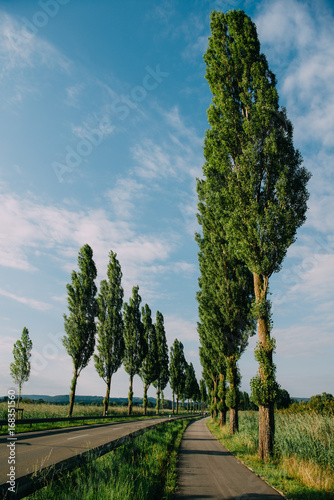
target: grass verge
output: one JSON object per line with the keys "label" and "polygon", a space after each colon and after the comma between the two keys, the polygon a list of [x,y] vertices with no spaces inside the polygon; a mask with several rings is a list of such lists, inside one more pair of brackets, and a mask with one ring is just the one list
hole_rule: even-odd
{"label": "grass verge", "polygon": [[175,492],[177,476],[176,472],[177,454],[184,430],[193,419],[183,419],[165,423],[111,452],[68,473],[59,480],[51,481],[47,486],[26,498],[40,500],[46,499],[51,500],[61,499],[66,500],[74,499],[91,500],[98,498],[109,498],[113,500],[143,500],[152,499],[170,500]]}
{"label": "grass verge", "polygon": [[[207,421],[208,428],[217,439],[246,465],[261,477],[291,500],[325,500],[334,499],[333,449],[331,444],[334,426],[334,422],[326,420],[326,416],[321,417],[321,423],[318,416],[309,415],[302,428],[297,415],[284,415],[276,414],[275,457],[267,465],[257,459],[258,440],[258,412],[239,412],[239,432],[233,436],[229,435],[228,424],[221,430],[218,421],[211,422]],[[323,429],[327,427],[326,433],[321,441],[314,429],[317,425]],[[303,441],[299,434],[303,434]]]}

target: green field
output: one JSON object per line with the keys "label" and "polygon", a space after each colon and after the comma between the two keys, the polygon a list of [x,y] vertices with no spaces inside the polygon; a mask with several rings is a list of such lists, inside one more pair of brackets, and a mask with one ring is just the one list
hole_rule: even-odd
{"label": "green field", "polygon": [[232,437],[228,432],[229,426],[220,430],[218,421],[208,422],[208,426],[211,431],[228,449],[253,470],[290,499],[299,500],[311,500],[334,499],[334,416],[330,414],[321,414],[314,412],[307,412],[300,414],[287,411],[277,411],[275,417],[276,426],[275,441],[275,457],[269,464],[264,464],[257,459],[258,439],[258,413],[254,411],[248,411],[239,413],[240,432]]}
{"label": "green field", "polygon": [[[64,405],[36,403],[21,403],[19,407],[24,409],[24,417],[25,419],[66,417],[68,412],[68,405]],[[15,433],[58,428],[69,427],[99,423],[110,422],[110,419],[104,419],[94,420],[92,417],[92,420],[78,421],[68,421],[53,423],[21,424],[19,419],[16,420]],[[96,416],[102,416],[103,412],[103,406],[75,404],[73,411],[73,417]],[[161,410],[157,416],[155,409],[148,409],[146,417],[143,414],[143,408],[139,406],[133,406],[132,419],[142,418],[167,416],[171,414],[171,410]],[[130,420],[127,416],[127,407],[123,406],[110,406],[108,412],[109,417],[113,415],[119,420]],[[8,411],[7,403],[0,403],[0,419],[7,420]],[[0,429],[0,434],[7,434],[8,430],[6,425]],[[179,414],[184,413],[179,410]]]}

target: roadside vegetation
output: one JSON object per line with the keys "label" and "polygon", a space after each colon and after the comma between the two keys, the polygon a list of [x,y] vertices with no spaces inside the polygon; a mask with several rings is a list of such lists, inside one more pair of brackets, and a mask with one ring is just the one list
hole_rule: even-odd
{"label": "roadside vegetation", "polygon": [[239,433],[230,436],[228,425],[220,428],[218,419],[208,422],[208,428],[219,441],[243,462],[255,472],[290,499],[297,500],[311,500],[334,499],[334,416],[333,412],[323,413],[313,410],[298,412],[289,409],[275,412],[275,445],[273,458],[265,464],[259,460],[257,454],[259,437],[258,418],[258,412],[254,411],[240,412],[239,427]]}
{"label": "roadside vegetation", "polygon": [[51,481],[47,486],[27,497],[34,500],[73,499],[87,500],[99,498],[110,498],[117,500],[171,499],[176,489],[176,466],[178,449],[185,429],[192,419],[184,419],[165,423],[111,452],[78,468],[67,474],[60,479]]}

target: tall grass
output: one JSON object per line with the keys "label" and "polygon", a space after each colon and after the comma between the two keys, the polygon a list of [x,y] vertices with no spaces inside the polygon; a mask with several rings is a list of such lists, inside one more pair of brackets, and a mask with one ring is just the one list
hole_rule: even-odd
{"label": "tall grass", "polygon": [[300,460],[310,461],[322,467],[331,467],[334,474],[334,417],[330,414],[324,415],[314,412],[299,414],[286,412],[282,413],[278,412],[276,415],[276,451],[280,457],[288,458],[295,455]]}
{"label": "tall grass", "polygon": [[171,499],[176,487],[176,461],[178,448],[184,431],[191,419],[184,419],[177,421],[167,422],[153,430],[147,432],[133,441],[111,452],[76,469],[58,481],[53,481],[46,487],[27,497],[36,500],[55,500],[60,498],[64,500],[91,500],[99,498],[107,498],[115,500],[124,500]]}
{"label": "tall grass", "polygon": [[[240,432],[233,436],[228,435],[228,426],[220,432],[218,424],[209,424],[208,426],[227,448],[235,454],[260,475],[264,475],[268,481],[281,490],[290,498],[313,499],[334,498],[334,417],[330,414],[322,415],[315,412],[299,414],[278,411],[275,415],[276,430],[275,435],[275,458],[267,467],[257,460],[258,440],[258,412],[240,412]],[[305,487],[299,489],[297,483]]]}

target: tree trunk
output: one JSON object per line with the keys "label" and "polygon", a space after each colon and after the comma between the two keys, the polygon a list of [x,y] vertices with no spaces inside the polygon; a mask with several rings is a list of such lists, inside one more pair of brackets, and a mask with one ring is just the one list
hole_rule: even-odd
{"label": "tree trunk", "polygon": [[221,428],[226,425],[226,411],[220,411],[219,414],[219,420],[220,428]]}
{"label": "tree trunk", "polygon": [[238,420],[238,408],[230,408],[230,426],[229,431],[231,435],[236,433],[239,429]]}
{"label": "tree trunk", "polygon": [[[266,462],[273,455],[275,425],[274,418],[274,403],[270,402],[268,405],[259,405],[259,443],[258,458]],[[264,314],[258,311],[257,323],[259,343],[266,347],[270,339],[269,318]],[[256,302],[258,304],[263,303],[266,299],[268,283],[268,277],[254,273],[253,272],[254,282],[254,287]],[[269,350],[266,354],[268,362],[272,367],[272,351]],[[261,380],[265,380],[265,374],[260,364],[259,369]]]}
{"label": "tree trunk", "polygon": [[228,358],[229,372],[230,380],[229,380],[231,400],[230,415],[230,426],[229,431],[231,435],[235,434],[239,430],[238,423],[238,415],[239,401],[238,384],[239,386],[238,378],[237,359],[235,355],[233,355]]}
{"label": "tree trunk", "polygon": [[19,392],[17,402],[17,408],[19,408],[20,398],[21,400],[21,394],[22,384],[19,384]]}
{"label": "tree trunk", "polygon": [[148,387],[146,383],[144,385],[144,390],[143,403],[143,407],[144,413],[143,411],[144,416],[146,416],[147,404],[148,403],[147,400],[147,393]]}
{"label": "tree trunk", "polygon": [[176,413],[178,416],[178,406],[179,400],[179,396],[177,393],[176,400]]}
{"label": "tree trunk", "polygon": [[68,416],[70,417],[72,416],[74,404],[76,387],[78,376],[77,370],[75,368],[73,378],[71,382],[70,394],[69,399],[69,407]]}
{"label": "tree trunk", "polygon": [[156,410],[156,414],[159,414],[160,406],[160,389],[159,385],[157,389],[157,393]]}
{"label": "tree trunk", "polygon": [[130,375],[130,383],[128,397],[128,415],[131,415],[132,413],[132,407],[133,389],[132,391],[133,385],[133,377],[134,376]]}
{"label": "tree trunk", "polygon": [[274,417],[274,403],[264,406],[259,406],[259,449],[258,454],[259,458],[266,462],[273,456],[275,424]]}
{"label": "tree trunk", "polygon": [[172,394],[172,414],[174,415],[175,398],[175,394],[173,389]]}
{"label": "tree trunk", "polygon": [[103,416],[107,416],[109,402],[110,394],[111,379],[110,376],[107,380],[106,397],[105,395],[104,403],[104,407]]}

